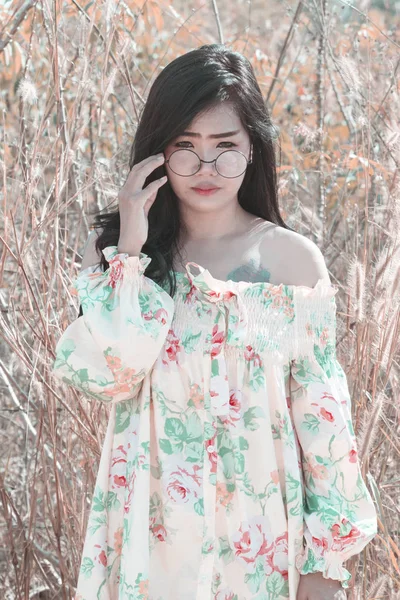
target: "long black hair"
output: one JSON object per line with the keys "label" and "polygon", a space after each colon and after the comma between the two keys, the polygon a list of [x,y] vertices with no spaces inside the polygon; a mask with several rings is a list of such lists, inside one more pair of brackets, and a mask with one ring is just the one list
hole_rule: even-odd
{"label": "long black hair", "polygon": [[[149,156],[163,152],[166,146],[186,129],[197,116],[204,111],[226,101],[232,102],[253,146],[253,162],[249,164],[238,194],[239,205],[247,212],[288,229],[281,216],[278,205],[275,142],[279,139],[255,76],[251,63],[242,54],[230,50],[223,44],[204,45],[177,58],[168,64],[154,80],[140,119],[130,154],[129,169]],[[173,258],[180,255],[179,241],[184,225],[180,217],[178,198],[167,181],[158,191],[157,196],[148,213],[149,229],[148,239],[141,250],[152,259],[144,274],[161,285],[168,281],[170,295],[174,296],[176,289],[176,278],[173,269]],[[103,229],[96,241],[96,249],[101,258],[100,264],[103,271],[109,266],[101,251],[109,245],[118,246],[120,226],[119,209],[95,216],[94,227]],[[144,186],[166,174],[165,166],[161,165],[147,177]]]}

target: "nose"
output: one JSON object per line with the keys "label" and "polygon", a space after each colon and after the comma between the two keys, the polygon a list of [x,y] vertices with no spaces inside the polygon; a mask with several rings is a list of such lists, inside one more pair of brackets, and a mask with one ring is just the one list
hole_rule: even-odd
{"label": "nose", "polygon": [[216,161],[211,158],[213,157],[206,157],[202,156],[204,157],[199,157],[201,161],[199,171],[196,173],[214,175],[218,175],[218,173],[216,169]]}

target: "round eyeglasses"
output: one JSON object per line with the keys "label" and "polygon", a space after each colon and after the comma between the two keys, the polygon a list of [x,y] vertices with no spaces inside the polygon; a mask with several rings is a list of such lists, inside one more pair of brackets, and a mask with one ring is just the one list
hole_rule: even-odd
{"label": "round eyeglasses", "polygon": [[214,160],[209,161],[205,161],[200,158],[197,153],[189,149],[178,149],[172,153],[166,162],[171,170],[176,174],[184,177],[188,177],[197,173],[201,167],[201,163],[215,163],[216,170],[222,177],[229,178],[235,178],[240,176],[246,171],[247,165],[252,163],[252,156],[249,160],[242,152],[235,150],[227,150],[218,155]]}

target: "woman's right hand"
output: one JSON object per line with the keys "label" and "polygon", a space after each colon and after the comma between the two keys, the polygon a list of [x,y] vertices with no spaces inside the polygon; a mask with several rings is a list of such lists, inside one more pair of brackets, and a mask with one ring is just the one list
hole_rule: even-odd
{"label": "woman's right hand", "polygon": [[118,245],[118,253],[127,253],[131,256],[138,256],[148,237],[148,213],[157,196],[158,189],[169,179],[165,176],[150,183],[143,190],[143,186],[146,179],[155,169],[163,164],[165,157],[162,155],[153,155],[147,158],[133,166],[124,185],[118,195],[120,219],[120,233]]}

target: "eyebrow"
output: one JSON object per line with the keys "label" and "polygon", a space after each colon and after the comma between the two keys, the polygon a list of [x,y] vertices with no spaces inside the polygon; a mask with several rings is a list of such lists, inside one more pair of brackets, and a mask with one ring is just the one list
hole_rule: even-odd
{"label": "eyebrow", "polygon": [[[230,131],[222,133],[214,134],[209,135],[208,138],[211,139],[216,139],[220,138],[231,137],[241,132],[239,131],[241,130],[236,130],[234,131]],[[185,136],[198,138],[202,137],[201,134],[193,132],[188,131],[184,131],[183,133],[178,136],[179,137]]]}

